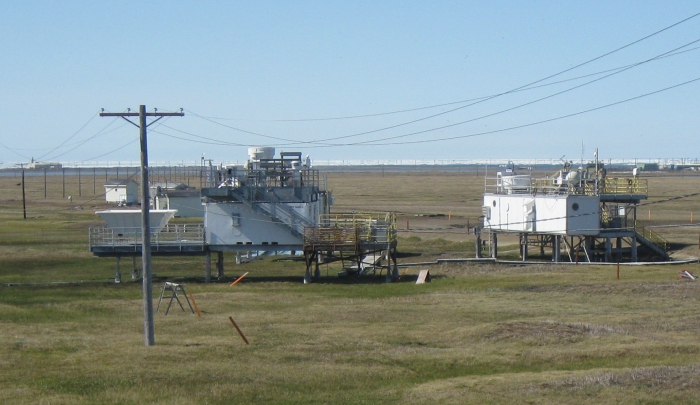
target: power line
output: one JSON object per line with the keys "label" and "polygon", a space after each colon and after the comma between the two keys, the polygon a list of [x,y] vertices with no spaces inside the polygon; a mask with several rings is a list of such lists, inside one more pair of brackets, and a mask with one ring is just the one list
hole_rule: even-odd
{"label": "power line", "polygon": [[190,114],[202,119],[221,126],[237,131],[251,135],[259,136],[265,138],[282,141],[289,142],[297,142],[297,141],[289,139],[272,136],[254,132],[235,127],[220,123],[202,116],[190,110],[185,110]]}
{"label": "power line", "polygon": [[[458,110],[478,103],[474,103],[437,114],[408,122],[378,129],[353,134],[334,137],[311,141],[299,141],[273,137],[248,131],[245,132],[251,134],[260,135],[269,138],[283,140],[290,142],[290,146],[311,144],[322,147],[342,146],[364,144],[371,144],[380,145],[376,142],[387,140],[401,138],[417,134],[439,130],[467,123],[494,116],[542,101],[574,90],[621,73],[641,65],[662,59],[671,56],[697,49],[698,47],[689,50],[681,51],[680,50],[693,44],[700,42],[700,38],[678,47],[642,61],[622,67],[582,76],[574,79],[569,79],[556,82],[557,84],[577,79],[593,76],[604,73],[613,72],[606,75],[544,97],[489,114],[456,123],[417,132],[372,140],[348,144],[338,144],[328,143],[327,141],[343,139],[379,132],[387,129],[391,129],[424,120],[433,117]],[[189,113],[213,123],[229,128],[241,131],[245,131],[244,130],[219,123],[192,112]],[[478,98],[478,100],[486,100],[500,96],[498,95],[488,97]],[[501,95],[512,93],[516,91],[522,91],[528,89],[520,89],[500,94]],[[210,138],[202,137],[217,142],[224,142]],[[531,88],[543,87],[550,84],[538,86]],[[190,133],[186,133],[192,136],[201,137]],[[168,128],[178,131],[180,131],[170,127]]]}
{"label": "power line", "polygon": [[21,154],[15,150],[0,142],[0,146],[17,155],[28,160],[31,158]]}
{"label": "power line", "polygon": [[174,128],[166,125],[161,125],[164,127],[193,137],[203,139],[211,142],[197,141],[173,135],[158,131],[153,130],[151,131],[171,138],[183,140],[191,142],[196,142],[204,144],[209,144],[225,146],[247,146],[247,145],[236,143],[223,141],[212,138],[207,137],[198,135],[185,131]]}
{"label": "power line", "polygon": [[502,93],[499,93],[471,103],[442,112],[419,118],[405,122],[359,133],[342,136],[310,141],[297,141],[280,138],[253,132],[230,126],[208,119],[202,116],[189,111],[188,112],[198,117],[222,126],[246,133],[273,139],[302,144],[311,144],[365,135],[396,128],[412,124],[447,114],[478,104],[488,101],[495,98],[515,92],[550,79],[586,65],[627,48],[670,29],[691,19],[697,17],[700,13],[697,13],[693,15],[644,37],[589,60],[546,77]]}
{"label": "power line", "polygon": [[385,145],[408,144],[427,143],[465,138],[473,137],[502,132],[533,126],[576,116],[610,107],[643,98],[669,90],[689,84],[700,80],[700,77],[694,79],[658,90],[623,100],[574,113],[521,125],[502,129],[471,134],[448,137],[430,139],[426,140],[379,143],[377,141],[392,139],[430,132],[463,124],[468,121],[446,125],[442,127],[425,130],[379,140],[335,145],[335,146],[374,145]]}
{"label": "power line", "polygon": [[[443,107],[491,98],[499,94],[493,94],[491,95],[476,97],[469,99],[424,106],[385,112],[334,117],[318,118],[282,119],[242,119],[218,117],[199,117],[214,120],[252,122],[313,122],[343,120],[376,117],[430,109]],[[630,64],[618,67],[584,75],[543,84],[525,87],[511,92],[510,94],[519,92],[532,90],[545,87],[577,80],[623,69],[634,66],[636,64]],[[690,49],[671,53],[671,54],[659,57],[653,60],[659,60],[679,55],[700,49],[700,47],[696,47]]]}
{"label": "power line", "polygon": [[[626,71],[643,64],[647,63],[670,53],[691,45],[700,41],[700,38],[679,47],[643,61],[636,63],[625,68],[567,89],[555,93],[520,105],[468,120],[457,123],[439,127],[432,130],[437,130],[467,123],[501,114],[510,111],[548,99],[588,85]],[[323,139],[323,141],[342,139],[378,132],[380,130],[374,130],[363,133]],[[378,141],[401,138],[408,135],[399,135],[380,139]],[[487,99],[445,112],[450,112],[488,100]],[[421,121],[424,119],[420,119],[409,122],[411,123]],[[394,128],[405,125],[400,124],[389,128]],[[433,115],[436,116],[444,114],[442,113]]]}
{"label": "power line", "polygon": [[138,140],[138,137],[119,147],[100,155],[87,159],[82,160],[82,162],[84,162],[97,159],[108,155],[124,148],[132,144]]}
{"label": "power line", "polygon": [[[637,96],[604,105],[581,111],[556,117],[529,123],[500,129],[463,135],[423,140],[394,142],[381,142],[383,139],[351,143],[305,146],[299,146],[298,144],[280,145],[269,145],[278,147],[293,146],[302,149],[314,147],[319,148],[353,146],[382,146],[402,144],[411,144],[428,143],[481,136],[499,133],[534,126],[596,111],[643,98],[679,87],[693,83],[700,80],[700,77],[671,86]],[[465,122],[460,122],[441,127],[424,130],[385,139],[392,139],[399,137],[405,137],[430,132],[462,124]],[[193,140],[188,140],[192,142],[204,143],[204,142]],[[175,136],[162,133],[163,135],[175,137]],[[233,146],[248,146],[246,145],[230,145]]]}
{"label": "power line", "polygon": [[73,134],[60,144],[49,151],[38,157],[37,159],[40,160],[47,155],[53,152],[62,146],[79,133],[96,117],[96,115],[92,115],[90,119]]}
{"label": "power line", "polygon": [[52,156],[50,159],[55,159],[59,157],[63,156],[70,152],[75,150],[101,135],[105,135],[109,133],[113,132],[125,126],[127,124],[122,124],[122,125],[110,130],[103,133],[106,129],[117,121],[117,119],[114,119],[108,124],[99,131],[93,135],[78,143],[74,147],[63,152],[57,155]]}

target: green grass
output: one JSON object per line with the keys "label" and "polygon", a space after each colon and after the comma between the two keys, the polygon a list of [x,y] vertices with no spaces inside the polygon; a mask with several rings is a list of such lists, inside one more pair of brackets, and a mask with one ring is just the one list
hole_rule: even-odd
{"label": "green grass", "polygon": [[[0,404],[233,404],[268,403],[293,404],[481,404],[700,403],[700,351],[697,282],[677,279],[681,268],[700,274],[698,264],[678,266],[622,266],[618,281],[615,266],[581,265],[533,265],[522,267],[499,265],[445,264],[410,268],[398,283],[385,284],[382,276],[336,278],[338,266],[321,266],[323,277],[318,283],[302,285],[303,262],[286,258],[266,258],[235,266],[232,254],[227,254],[225,279],[205,285],[203,257],[153,257],[155,303],[164,280],[180,281],[195,298],[203,317],[184,312],[175,304],[166,317],[163,308],[155,315],[156,347],[144,347],[141,281],[130,279],[131,259],[121,260],[123,283],[114,284],[115,260],[93,258],[87,250],[87,227],[96,221],[91,210],[73,212],[54,208],[47,202],[29,204],[30,220],[22,220],[16,197],[8,198],[0,187],[0,216],[5,227],[0,234]],[[471,214],[471,205],[448,217],[416,217],[409,215],[412,231],[400,233],[400,263],[473,256],[473,237],[460,228]],[[419,189],[431,186],[445,188],[443,197],[401,194],[397,200],[383,193],[395,178],[388,175],[366,190],[365,208],[388,208],[394,201],[415,211],[448,213],[463,201],[472,201],[479,185],[459,186],[465,175],[446,178],[419,176],[413,186]],[[334,177],[337,200],[346,201],[356,182],[368,180],[355,174]],[[415,285],[418,270],[428,268],[433,276],[431,284]],[[232,316],[252,343],[246,346],[227,317]],[[241,283],[229,288],[229,282],[245,272],[250,272]],[[405,175],[399,190],[412,188]],[[693,203],[685,200],[679,208],[694,208]],[[682,187],[690,186],[692,179],[683,178]],[[504,242],[503,251],[514,249]]]}

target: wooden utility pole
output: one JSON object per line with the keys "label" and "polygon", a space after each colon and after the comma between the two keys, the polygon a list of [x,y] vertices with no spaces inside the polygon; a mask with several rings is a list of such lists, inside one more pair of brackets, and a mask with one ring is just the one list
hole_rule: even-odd
{"label": "wooden utility pole", "polygon": [[23,167],[22,169],[22,191],[23,211],[23,219],[27,220],[25,219],[27,218],[26,211],[26,202],[25,183],[25,171]]}
{"label": "wooden utility pole", "polygon": [[[107,116],[120,117],[132,124],[140,128],[141,170],[141,198],[142,220],[142,258],[143,280],[142,286],[143,296],[144,326],[144,342],[146,346],[155,346],[153,314],[153,309],[152,286],[150,229],[149,200],[148,163],[147,138],[147,127],[164,117],[169,116],[184,116],[184,112],[174,113],[158,113],[156,108],[153,113],[147,113],[145,105],[140,105],[138,113],[128,111],[125,113],[100,113],[101,117]],[[126,117],[139,117],[139,125],[133,122]],[[147,116],[156,117],[156,119],[147,124]]]}

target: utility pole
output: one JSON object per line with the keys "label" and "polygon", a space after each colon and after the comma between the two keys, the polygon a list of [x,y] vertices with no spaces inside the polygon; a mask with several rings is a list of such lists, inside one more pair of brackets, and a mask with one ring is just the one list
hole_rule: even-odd
{"label": "utility pole", "polygon": [[[144,326],[144,342],[146,346],[155,346],[153,314],[153,306],[151,268],[150,218],[149,213],[149,194],[148,167],[147,136],[147,127],[164,117],[175,116],[184,116],[182,110],[178,113],[158,113],[156,108],[153,113],[146,113],[146,105],[140,105],[138,113],[132,112],[128,109],[126,113],[109,113],[101,112],[99,116],[103,117],[107,116],[120,117],[140,129],[141,168],[141,198],[142,220],[142,258],[143,280],[142,286],[143,296]],[[135,117],[139,116],[139,125],[133,122],[126,117]],[[146,122],[149,117],[158,117],[149,124]]]}
{"label": "utility pole", "polygon": [[22,168],[22,190],[23,210],[23,219],[27,220],[26,209],[26,202],[25,183],[25,171],[23,167]]}

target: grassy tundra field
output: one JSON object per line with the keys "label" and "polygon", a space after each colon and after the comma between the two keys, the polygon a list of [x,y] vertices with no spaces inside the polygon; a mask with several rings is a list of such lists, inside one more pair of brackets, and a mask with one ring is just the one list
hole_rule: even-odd
{"label": "grassy tundra field", "polygon": [[[226,256],[226,277],[218,282],[203,284],[203,258],[153,258],[155,296],[165,280],[178,280],[195,297],[201,318],[173,307],[169,315],[155,314],[156,347],[144,347],[141,282],[129,279],[130,261],[122,260],[123,283],[114,284],[114,260],[93,258],[87,250],[87,228],[100,222],[93,211],[107,207],[98,187],[94,194],[92,178],[67,178],[65,199],[61,179],[49,181],[44,199],[44,177],[27,177],[27,220],[23,219],[20,177],[0,177],[0,404],[226,404],[271,403],[294,404],[504,404],[700,403],[700,314],[698,310],[700,282],[677,279],[680,269],[700,273],[698,264],[622,266],[617,280],[615,266],[534,264],[527,266],[448,264],[429,267],[434,281],[420,286],[414,283],[419,267],[410,267],[398,283],[384,284],[383,277],[356,279],[334,277],[338,269],[324,267],[321,282],[302,285],[303,262],[270,258],[233,266],[233,257]],[[474,257],[473,236],[466,231],[478,221],[484,179],[473,173],[330,173],[327,179],[336,199],[335,211],[399,211],[399,263],[431,261],[437,258]],[[699,191],[700,177],[649,174],[649,198],[637,215],[671,242],[674,258],[698,256],[698,229],[691,220],[693,211],[700,221],[700,197],[671,199]],[[251,343],[246,346],[227,317],[232,316]],[[241,283],[229,288],[229,282],[244,272],[251,272]],[[501,248],[505,255],[518,250],[504,242]]]}

